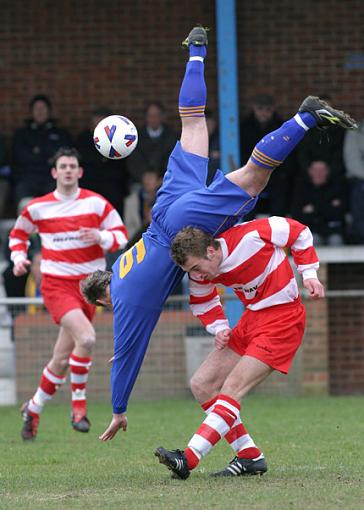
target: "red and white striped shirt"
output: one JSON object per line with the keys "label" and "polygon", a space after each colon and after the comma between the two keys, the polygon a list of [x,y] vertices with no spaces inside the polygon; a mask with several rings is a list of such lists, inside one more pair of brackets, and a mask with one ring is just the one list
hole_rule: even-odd
{"label": "red and white striped shirt", "polygon": [[[41,273],[48,275],[70,279],[80,279],[98,269],[104,270],[106,266],[105,257],[105,252],[120,249],[126,245],[128,237],[126,229],[118,213],[107,200],[100,195],[85,189],[80,188],[72,196],[65,196],[56,191],[30,201],[18,218],[9,236],[9,247],[11,251],[11,260],[15,263],[27,257],[28,241],[30,235],[36,232],[40,234],[42,249]],[[99,244],[86,243],[80,239],[79,228],[94,228],[99,229],[101,237]]]}
{"label": "red and white striped shirt", "polygon": [[247,308],[254,311],[281,304],[292,302],[298,298],[299,292],[295,277],[287,256],[283,248],[290,247],[294,262],[303,279],[317,278],[316,272],[319,266],[318,258],[313,245],[312,235],[308,227],[294,220],[281,217],[272,217],[237,225],[231,228],[217,238],[222,251],[222,261],[219,267],[219,275],[211,281],[199,281],[190,279],[190,303],[193,314],[199,318],[209,333],[216,335],[220,331],[227,328],[229,324],[224,313],[216,287],[217,282],[231,288]]}

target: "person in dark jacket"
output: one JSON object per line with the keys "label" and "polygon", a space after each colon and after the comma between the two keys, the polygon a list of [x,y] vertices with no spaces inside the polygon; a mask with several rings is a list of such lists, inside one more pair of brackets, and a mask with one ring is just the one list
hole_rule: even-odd
{"label": "person in dark jacket", "polygon": [[122,218],[124,211],[124,200],[129,193],[129,176],[125,159],[117,160],[113,160],[103,157],[95,148],[93,140],[93,131],[97,124],[104,118],[113,113],[107,107],[99,107],[91,112],[90,127],[80,134],[76,142],[76,147],[81,155],[82,165],[84,169],[84,174],[80,182],[81,186],[101,194],[110,202]]}
{"label": "person in dark jacket", "polygon": [[[261,139],[267,134],[278,129],[284,121],[276,111],[274,98],[268,94],[258,94],[252,100],[252,105],[251,110],[246,117],[243,118],[240,124],[240,140],[241,164],[245,164],[248,160],[255,145]],[[271,178],[267,186],[260,195],[259,200],[255,209],[247,218],[250,220],[261,214],[268,215],[272,215],[285,216],[289,209],[289,198],[292,194],[291,190],[294,188],[294,182],[295,174],[294,170],[296,157],[294,151],[280,167],[280,172],[273,173]]]}
{"label": "person in dark jacket", "polygon": [[214,114],[211,110],[205,110],[205,114],[208,132],[209,138],[209,151],[208,174],[206,184],[210,185],[213,179],[218,168],[220,168],[220,151],[219,132],[217,120]]}
{"label": "person in dark jacket", "polygon": [[56,151],[61,147],[67,147],[71,146],[71,137],[66,131],[57,127],[54,119],[51,118],[52,105],[50,99],[44,95],[36,95],[30,101],[29,105],[31,117],[25,120],[25,126],[16,130],[13,140],[12,149],[12,163],[14,175],[14,189],[16,204],[19,204],[20,200],[44,195],[54,189],[54,181],[51,176],[50,171],[52,165],[51,160]]}
{"label": "person in dark jacket", "polygon": [[138,144],[135,150],[127,159],[128,169],[133,181],[137,183],[141,183],[143,173],[152,168],[161,174],[165,172],[169,156],[177,141],[177,136],[169,126],[164,121],[164,117],[165,111],[162,103],[156,101],[148,104],[145,110],[145,124],[142,128],[138,128]]}
{"label": "person in dark jacket", "polygon": [[306,176],[304,176],[298,181],[292,204],[292,217],[297,220],[306,224],[311,230],[316,245],[328,245],[335,246],[342,245],[344,241],[344,235],[346,204],[346,192],[344,184],[344,180],[339,180],[331,177],[331,170],[327,163],[323,161],[313,161],[309,167]]}
{"label": "person in dark jacket", "polygon": [[1,219],[4,215],[10,188],[10,183],[11,169],[7,162],[5,146],[5,140],[2,134],[0,134],[0,217]]}
{"label": "person in dark jacket", "polygon": [[[330,168],[331,179],[336,179],[341,180],[345,174],[345,167],[343,157],[343,149],[345,130],[340,127],[336,127],[329,132],[316,130],[314,134],[311,130],[297,149],[297,160],[300,174],[304,175],[313,161],[325,161]],[[331,102],[331,97],[327,94],[323,94],[319,96],[326,101]]]}

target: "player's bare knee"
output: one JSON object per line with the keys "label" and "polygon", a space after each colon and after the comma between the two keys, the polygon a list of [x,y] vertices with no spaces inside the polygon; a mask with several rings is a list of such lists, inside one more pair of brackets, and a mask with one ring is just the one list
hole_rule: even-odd
{"label": "player's bare knee", "polygon": [[214,390],[215,388],[212,387],[211,381],[207,380],[199,375],[200,374],[196,374],[191,377],[190,383],[190,387],[193,394],[197,401],[201,401],[206,399],[206,394],[210,395]]}
{"label": "player's bare knee", "polygon": [[262,168],[257,169],[256,165],[251,164],[248,162],[245,166],[226,175],[226,178],[232,182],[236,185],[245,190],[250,196],[254,197],[258,195],[264,189],[268,182],[272,172]]}
{"label": "player's bare knee", "polygon": [[96,340],[96,335],[93,333],[87,333],[79,338],[76,343],[78,346],[90,352],[91,352],[95,344]]}
{"label": "player's bare knee", "polygon": [[192,376],[191,380],[190,378],[190,388],[192,393],[197,400],[199,400],[199,393],[200,385],[197,378],[195,376]]}
{"label": "player's bare knee", "polygon": [[63,354],[63,355],[58,354],[54,354],[51,360],[50,364],[52,367],[56,367],[56,370],[57,374],[63,374],[67,369],[69,365],[69,355],[67,354],[68,355]]}

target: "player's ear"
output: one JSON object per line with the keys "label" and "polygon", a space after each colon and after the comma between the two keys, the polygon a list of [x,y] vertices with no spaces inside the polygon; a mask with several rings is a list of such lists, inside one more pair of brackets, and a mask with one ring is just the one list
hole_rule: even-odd
{"label": "player's ear", "polygon": [[78,178],[81,179],[83,177],[84,171],[83,167],[80,166],[79,169]]}
{"label": "player's ear", "polygon": [[212,260],[214,253],[215,250],[214,249],[212,246],[208,246],[207,248],[206,257],[208,260]]}
{"label": "player's ear", "polygon": [[52,178],[56,180],[57,178],[57,171],[55,167],[52,167],[51,172]]}

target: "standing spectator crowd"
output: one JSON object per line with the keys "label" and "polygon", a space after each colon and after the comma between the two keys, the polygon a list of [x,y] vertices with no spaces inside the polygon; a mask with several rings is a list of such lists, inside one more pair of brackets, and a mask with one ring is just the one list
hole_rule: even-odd
{"label": "standing spectator crowd", "polygon": [[[164,105],[158,101],[153,101],[146,105],[144,112],[144,124],[138,127],[139,141],[136,149],[127,159],[115,161],[102,157],[93,146],[93,131],[99,120],[113,113],[108,107],[94,107],[90,113],[89,122],[84,131],[75,139],[64,129],[60,127],[53,115],[52,102],[47,95],[36,95],[29,101],[29,116],[13,135],[8,157],[4,137],[0,135],[0,219],[15,215],[31,198],[43,195],[53,189],[54,183],[50,173],[52,155],[61,147],[76,147],[80,153],[84,174],[80,182],[81,187],[100,193],[112,204],[124,219],[132,241],[137,240],[150,223],[151,210],[165,171],[168,157],[177,140],[176,132],[165,122],[166,114]],[[364,120],[358,130],[345,132],[340,128],[332,129],[328,136],[325,131],[312,130],[296,150],[284,163],[279,172],[274,172],[256,207],[248,219],[271,215],[290,216],[308,225],[314,234],[316,245],[364,244],[364,132]],[[264,92],[252,98],[250,110],[241,116],[240,133],[241,165],[246,162],[254,146],[263,136],[279,127],[284,120],[278,112],[274,98]],[[210,143],[209,166],[207,186],[211,181],[220,163],[219,128],[217,118],[213,111],[206,110]]]}
{"label": "standing spectator crowd", "polygon": [[[274,172],[250,218],[272,215],[289,216],[307,225],[313,233],[316,246],[323,245],[336,246],[346,244],[364,244],[364,228],[362,219],[364,218],[364,121],[357,130],[345,132],[342,128],[331,129],[329,134],[323,130],[311,130],[302,142],[284,163],[279,172]],[[268,94],[259,94],[253,98],[250,112],[242,120],[240,126],[240,141],[242,164],[249,157],[249,153],[260,138],[276,129],[284,121],[276,111],[274,98]],[[319,96],[330,103],[331,99],[327,94]]]}

